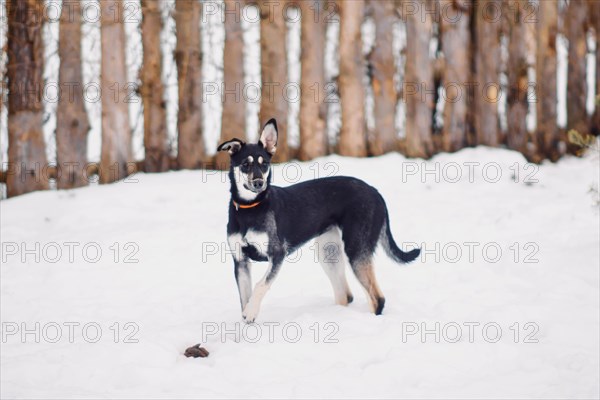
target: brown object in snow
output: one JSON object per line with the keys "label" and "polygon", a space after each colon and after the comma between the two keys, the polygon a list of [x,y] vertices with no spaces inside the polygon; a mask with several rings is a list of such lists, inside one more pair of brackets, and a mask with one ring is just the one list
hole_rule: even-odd
{"label": "brown object in snow", "polygon": [[184,354],[187,357],[200,358],[198,357],[203,358],[208,357],[209,353],[205,348],[201,347],[201,344],[197,344],[193,346],[188,348],[187,348]]}

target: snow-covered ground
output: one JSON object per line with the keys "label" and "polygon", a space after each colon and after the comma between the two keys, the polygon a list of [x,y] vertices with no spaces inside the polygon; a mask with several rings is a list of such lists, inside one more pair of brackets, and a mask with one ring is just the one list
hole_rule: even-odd
{"label": "snow-covered ground", "polygon": [[[448,398],[599,398],[599,212],[597,204],[598,156],[579,159],[568,157],[558,163],[530,167],[517,152],[480,148],[436,156],[432,161],[407,160],[396,153],[373,159],[352,159],[333,156],[310,162],[277,166],[274,177],[278,186],[331,174],[358,176],[377,188],[387,200],[394,237],[406,249],[416,242],[426,250],[418,261],[408,266],[397,265],[378,250],[375,270],[387,301],[383,316],[370,315],[364,294],[353,276],[347,274],[356,300],[349,307],[335,306],[329,283],[309,245],[290,258],[266,297],[256,325],[243,325],[225,232],[229,186],[224,173],[189,171],[134,176],[129,181],[71,191],[38,192],[1,202],[1,397],[6,398],[213,398],[217,397]],[[211,352],[209,358],[187,359],[182,354],[187,347],[200,342]],[[254,279],[261,277],[266,265],[255,264]]]}

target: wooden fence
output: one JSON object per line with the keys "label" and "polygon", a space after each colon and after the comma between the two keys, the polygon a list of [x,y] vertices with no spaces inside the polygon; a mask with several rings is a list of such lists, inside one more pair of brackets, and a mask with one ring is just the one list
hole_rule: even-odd
{"label": "wooden fence", "polygon": [[[364,157],[398,151],[409,157],[429,157],[438,152],[451,152],[473,145],[502,146],[521,152],[529,161],[556,160],[574,148],[568,143],[566,132],[573,129],[583,134],[599,135],[600,109],[596,100],[592,115],[586,102],[600,92],[600,59],[597,39],[600,32],[600,1],[563,0],[296,0],[252,1],[226,0],[212,3],[221,12],[224,31],[221,141],[235,136],[245,139],[247,107],[239,92],[245,83],[243,27],[246,6],[260,8],[260,67],[261,79],[260,122],[275,116],[280,125],[280,141],[276,161],[308,160],[334,152],[346,156]],[[136,170],[160,172],[172,169],[227,168],[227,154],[207,155],[202,122],[203,81],[201,42],[207,0],[176,0],[173,11],[176,33],[175,58],[178,84],[177,149],[169,149],[163,76],[161,1],[140,0],[143,61],[139,74],[139,92],[143,105],[145,160],[134,162],[127,104],[106,93],[125,92],[126,77],[124,13],[122,0],[103,0],[99,2],[101,32],[102,146],[100,163],[86,162],[87,137],[90,126],[81,86],[72,83],[82,81],[82,3],[76,0],[63,0],[58,50],[60,59],[59,84],[63,91],[56,110],[56,166],[48,165],[43,134],[44,2],[36,0],[6,0],[7,61],[0,99],[0,109],[8,108],[8,158],[0,179],[7,184],[8,197],[49,188],[49,179],[55,179],[59,190],[87,185],[90,175],[99,174],[101,184],[113,182]],[[289,82],[287,48],[289,8],[301,15],[299,146],[292,148],[287,141],[289,104],[282,88]],[[339,73],[334,79],[335,93],[326,92],[325,49],[330,39],[327,34],[331,24],[338,24],[337,49]],[[566,84],[566,125],[559,126],[559,44],[568,50]],[[340,99],[341,125],[332,144],[327,135],[332,115],[329,98]],[[373,45],[367,55],[363,50],[365,20],[372,25]],[[591,89],[586,75],[595,56],[595,87]],[[398,111],[404,109],[405,123],[399,128]],[[372,98],[372,108],[366,107],[367,99]],[[527,121],[533,115],[534,129]],[[397,45],[404,34],[404,45]]]}

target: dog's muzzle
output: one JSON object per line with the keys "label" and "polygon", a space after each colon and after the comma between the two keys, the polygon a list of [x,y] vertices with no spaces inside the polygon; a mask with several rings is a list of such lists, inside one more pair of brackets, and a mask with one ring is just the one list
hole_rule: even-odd
{"label": "dog's muzzle", "polygon": [[264,179],[255,179],[250,182],[250,190],[252,190],[254,192],[259,192],[263,190],[264,189],[265,181]]}

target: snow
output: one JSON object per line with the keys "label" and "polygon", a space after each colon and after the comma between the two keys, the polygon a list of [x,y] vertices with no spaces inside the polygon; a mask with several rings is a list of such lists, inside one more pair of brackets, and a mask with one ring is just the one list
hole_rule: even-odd
{"label": "snow", "polygon": [[[375,270],[387,303],[382,316],[370,315],[364,294],[348,269],[347,274],[355,299],[349,307],[335,306],[330,285],[308,244],[299,256],[287,262],[264,301],[255,326],[243,324],[225,233],[229,185],[225,174],[212,171],[184,171],[159,174],[139,174],[124,182],[69,191],[37,192],[1,202],[1,398],[217,398],[230,397],[409,398],[599,398],[599,212],[597,204],[598,156],[567,157],[556,164],[546,163],[536,169],[515,152],[480,147],[437,156],[430,161],[408,160],[397,153],[363,160],[331,156],[310,162],[279,165],[274,170],[275,184],[282,185],[332,174],[357,176],[377,188],[387,201],[394,237],[406,250],[414,242],[428,250],[416,263],[399,266],[378,250]],[[186,348],[200,342],[210,353],[209,358],[187,359],[182,354]],[[254,265],[254,282],[265,272],[264,262]],[[236,341],[235,329],[247,336]],[[103,254],[93,263],[98,248]],[[98,326],[102,332],[94,344]],[[463,335],[455,340],[458,327]]]}

